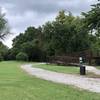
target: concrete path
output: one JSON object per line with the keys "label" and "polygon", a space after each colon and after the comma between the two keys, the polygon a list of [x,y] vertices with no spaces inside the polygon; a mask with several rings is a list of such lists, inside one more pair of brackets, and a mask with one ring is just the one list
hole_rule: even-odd
{"label": "concrete path", "polygon": [[[86,71],[91,72],[97,75],[100,75],[100,70],[93,66],[83,65],[86,66]],[[37,66],[41,64],[45,64],[44,65],[47,63],[36,63],[35,65],[34,63],[34,67],[36,65]]]}
{"label": "concrete path", "polygon": [[95,66],[90,66],[84,65],[86,66],[86,70],[89,72],[93,72],[95,74],[100,75],[100,70],[94,67]]}
{"label": "concrete path", "polygon": [[92,92],[95,92],[100,93],[100,78],[88,78],[86,77],[73,75],[60,73],[50,71],[38,68],[33,68],[31,64],[29,65],[22,65],[21,68],[29,74],[32,75],[36,76],[37,78],[41,78],[42,79],[51,81],[56,83],[60,83],[68,85],[73,85],[82,89],[84,89],[88,90]]}

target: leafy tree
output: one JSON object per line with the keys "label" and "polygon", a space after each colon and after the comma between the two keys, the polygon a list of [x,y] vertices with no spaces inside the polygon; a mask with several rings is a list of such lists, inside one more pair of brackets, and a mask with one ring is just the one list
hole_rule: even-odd
{"label": "leafy tree", "polygon": [[28,61],[28,57],[26,53],[22,52],[18,53],[16,56],[16,60],[21,61]]}
{"label": "leafy tree", "polygon": [[88,27],[91,31],[95,30],[96,31],[96,35],[99,35],[100,33],[100,0],[98,0],[98,3],[93,5],[92,4],[92,9],[88,12],[87,13],[83,13],[83,14],[85,17],[85,22]]}
{"label": "leafy tree", "polygon": [[0,39],[4,39],[4,38],[9,32],[9,28],[7,22],[7,20],[5,18],[5,14],[2,14],[0,10]]}
{"label": "leafy tree", "polygon": [[43,55],[42,54],[42,47],[41,49],[42,45],[41,47],[42,43],[42,36],[41,31],[42,31],[41,27],[37,28],[33,27],[28,27],[26,31],[24,32],[26,33],[22,33],[13,40],[13,46],[12,51],[15,57],[16,55],[17,54],[21,52],[23,52],[27,54],[29,58],[30,61],[34,61],[32,60],[36,61],[40,61]]}
{"label": "leafy tree", "polygon": [[0,53],[0,61],[4,60],[3,59],[2,55]]}
{"label": "leafy tree", "polygon": [[10,53],[16,57],[16,54],[23,52],[27,54],[29,58],[30,61],[40,61],[45,58],[45,54],[47,56],[58,55],[62,55],[68,53],[69,53],[86,50],[86,49],[90,48],[89,43],[90,45],[90,35],[88,33],[88,29],[85,25],[84,23],[84,19],[79,17],[74,17],[70,12],[66,13],[67,12],[63,11],[64,10],[60,11],[58,15],[54,21],[50,22],[48,22],[41,27],[37,28],[33,27],[28,27],[26,31],[23,33],[22,33],[13,40],[13,44],[12,53]]}
{"label": "leafy tree", "polygon": [[0,58],[5,59],[5,57],[8,51],[8,49],[1,41],[0,44]]}
{"label": "leafy tree", "polygon": [[99,51],[100,53],[100,0],[98,0],[98,3],[93,5],[92,4],[92,9],[88,12],[87,13],[83,13],[84,17],[85,16],[84,20],[85,24],[89,30],[89,32],[90,30],[92,34],[91,35],[90,41],[92,37],[92,39],[95,38],[95,40],[93,43],[91,40],[91,49],[94,51]]}
{"label": "leafy tree", "polygon": [[89,48],[89,38],[88,31],[84,24],[83,19],[79,17],[74,17],[70,12],[67,14],[66,15],[65,11],[60,11],[58,16],[57,16],[55,21],[46,23],[43,27],[44,47],[49,55],[58,55],[68,53],[79,51],[82,51]]}
{"label": "leafy tree", "polygon": [[[9,30],[8,24],[6,19],[5,18],[5,14],[2,13],[0,8],[0,41],[4,39],[6,35],[10,33]],[[0,58],[1,60],[5,60],[5,59],[7,55],[8,49],[5,45],[4,46],[2,42],[0,42]]]}

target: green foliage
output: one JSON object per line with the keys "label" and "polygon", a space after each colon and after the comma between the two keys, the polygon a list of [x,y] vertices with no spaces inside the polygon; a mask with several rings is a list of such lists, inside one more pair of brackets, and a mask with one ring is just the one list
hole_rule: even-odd
{"label": "green foliage", "polygon": [[58,15],[55,20],[56,21],[48,22],[44,25],[43,26],[38,28],[32,27],[28,27],[26,31],[23,33],[22,33],[13,40],[13,48],[11,50],[11,55],[14,55],[11,57],[15,58],[18,53],[23,52],[27,54],[29,58],[30,61],[45,61],[46,57],[46,56],[59,55],[80,51],[82,51],[88,49],[89,47],[90,42],[87,28],[84,25],[83,19],[79,17],[74,17],[70,12],[66,14],[66,12],[64,11],[60,11]]}
{"label": "green foliage", "polygon": [[[25,52],[29,57],[29,60],[32,61],[37,61],[41,60],[42,52],[40,48],[39,49],[37,42],[35,45],[34,41],[30,42],[26,42],[22,44],[22,46],[21,51]],[[36,44],[37,44],[37,45],[36,46]]]}
{"label": "green foliage", "polygon": [[95,64],[98,65],[100,65],[100,58],[99,58],[95,60]]}
{"label": "green foliage", "polygon": [[1,60],[5,60],[6,55],[8,51],[8,49],[1,41],[0,43],[0,58]]}
{"label": "green foliage", "polygon": [[98,3],[93,5],[92,4],[92,9],[87,13],[83,13],[84,17],[85,15],[85,20],[86,24],[90,30],[96,29],[97,31],[100,27],[100,1],[98,0]]}
{"label": "green foliage", "polygon": [[21,52],[16,55],[16,60],[21,61],[28,61],[28,57],[26,53]]}
{"label": "green foliage", "polygon": [[48,55],[58,55],[68,53],[74,52],[81,51],[85,50],[89,48],[89,37],[87,28],[84,26],[83,19],[79,17],[74,17],[70,12],[67,14],[66,15],[64,11],[60,11],[58,16],[57,16],[55,21],[46,23],[43,27],[44,47],[45,48]]}
{"label": "green foliage", "polygon": [[2,14],[1,9],[0,11],[0,39],[4,39],[4,38],[8,33],[9,35],[9,28],[7,22],[8,21],[4,18],[5,16],[5,14]]}
{"label": "green foliage", "polygon": [[88,12],[87,13],[83,13],[84,17],[85,16],[84,20],[85,24],[85,27],[86,25],[89,30],[90,32],[91,30],[91,35],[92,39],[95,38],[95,41],[92,41],[91,39],[91,48],[94,52],[99,51],[100,53],[100,0],[98,0],[98,3],[93,5],[92,4],[92,9]]}
{"label": "green foliage", "polygon": [[16,54],[17,56],[18,52],[16,48],[12,49],[9,49],[7,53],[6,52],[5,60],[15,60],[16,58]]}
{"label": "green foliage", "polygon": [[27,54],[29,58],[30,61],[43,61],[44,58],[45,60],[45,54],[42,48],[42,40],[41,27],[37,28],[32,27],[28,27],[24,34],[22,34],[22,33],[13,40],[13,45],[12,52],[15,57],[17,53],[18,55],[19,52],[23,52]]}
{"label": "green foliage", "polygon": [[3,58],[1,54],[0,55],[0,61],[3,61]]}

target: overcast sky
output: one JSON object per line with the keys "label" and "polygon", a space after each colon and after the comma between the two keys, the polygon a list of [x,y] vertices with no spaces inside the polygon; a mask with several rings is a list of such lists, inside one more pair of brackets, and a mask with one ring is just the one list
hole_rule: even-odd
{"label": "overcast sky", "polygon": [[11,47],[12,41],[11,42],[12,38],[13,38],[21,32],[25,32],[23,31],[29,26],[33,26],[38,27],[40,25],[44,24],[46,22],[54,19],[58,13],[58,11],[63,9],[69,11],[70,11],[75,15],[80,15],[81,12],[85,12],[89,11],[91,7],[90,5],[95,3],[98,0],[0,0],[0,6],[2,9],[2,11],[6,13],[6,17],[9,23],[11,30],[11,31],[13,34],[14,35],[10,35],[4,42],[7,46]]}

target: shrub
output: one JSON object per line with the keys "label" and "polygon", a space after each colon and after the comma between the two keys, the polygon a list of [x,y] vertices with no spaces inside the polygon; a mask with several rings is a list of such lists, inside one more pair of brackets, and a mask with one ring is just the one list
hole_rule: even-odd
{"label": "shrub", "polygon": [[3,58],[1,54],[0,55],[0,61],[3,61]]}
{"label": "shrub", "polygon": [[95,61],[96,66],[97,65],[100,65],[100,57],[98,57]]}
{"label": "shrub", "polygon": [[18,53],[16,56],[16,60],[21,61],[28,61],[28,55],[26,53],[22,52]]}

